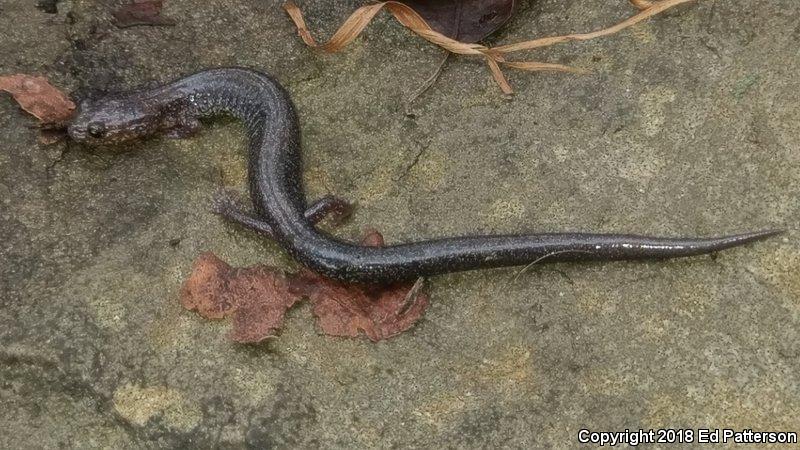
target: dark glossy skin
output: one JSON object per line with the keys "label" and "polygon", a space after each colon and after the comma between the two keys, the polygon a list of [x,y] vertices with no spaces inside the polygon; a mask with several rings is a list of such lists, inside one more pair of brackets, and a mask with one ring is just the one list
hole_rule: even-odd
{"label": "dark glossy skin", "polygon": [[370,283],[382,283],[452,272],[483,268],[522,265],[538,262],[667,258],[704,254],[740,245],[774,235],[778,231],[767,231],[715,238],[662,238],[615,234],[554,233],[538,234],[474,236],[431,240],[379,248],[362,246],[342,241],[316,229],[312,224],[327,212],[346,213],[348,206],[343,200],[327,198],[308,208],[303,195],[299,128],[293,105],[286,91],[270,76],[248,69],[224,68],[203,71],[157,88],[142,90],[83,104],[69,131],[72,138],[78,141],[120,141],[158,134],[180,137],[192,134],[199,126],[198,119],[223,114],[231,115],[244,123],[250,140],[249,159],[249,184],[255,214],[244,213],[230,200],[222,198],[217,201],[215,210],[230,219],[274,238],[298,261],[318,272],[336,279]]}

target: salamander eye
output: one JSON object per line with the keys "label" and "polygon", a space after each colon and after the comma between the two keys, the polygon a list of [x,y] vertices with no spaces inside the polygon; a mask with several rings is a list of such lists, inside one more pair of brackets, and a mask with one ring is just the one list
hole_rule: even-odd
{"label": "salamander eye", "polygon": [[92,122],[87,127],[87,131],[89,135],[95,138],[102,138],[106,133],[106,128],[104,124],[97,122]]}

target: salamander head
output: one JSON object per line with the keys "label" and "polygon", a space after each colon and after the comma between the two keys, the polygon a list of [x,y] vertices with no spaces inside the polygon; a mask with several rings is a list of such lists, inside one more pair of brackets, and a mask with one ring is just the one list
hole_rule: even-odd
{"label": "salamander head", "polygon": [[113,143],[146,137],[161,131],[164,127],[161,121],[161,114],[143,107],[138,103],[125,98],[108,97],[104,99],[82,102],[76,115],[68,130],[70,137],[77,142],[94,142]]}

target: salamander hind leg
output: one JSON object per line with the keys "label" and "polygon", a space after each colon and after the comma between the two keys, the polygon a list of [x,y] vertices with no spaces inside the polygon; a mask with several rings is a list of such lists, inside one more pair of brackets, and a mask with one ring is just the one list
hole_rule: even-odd
{"label": "salamander hind leg", "polygon": [[[233,222],[271,238],[273,237],[273,231],[271,226],[261,218],[252,213],[245,212],[243,208],[232,193],[225,191],[221,191],[215,196],[212,208],[213,212]],[[345,200],[334,196],[326,196],[311,205],[304,214],[305,218],[314,225],[330,215],[334,224],[339,225],[352,213],[353,205]]]}
{"label": "salamander hind leg", "polygon": [[265,236],[272,238],[274,237],[272,227],[262,219],[250,213],[245,212],[243,208],[235,198],[233,194],[227,191],[220,191],[214,197],[212,205],[212,212],[223,217],[229,221],[236,223],[244,227],[255,231]]}
{"label": "salamander hind leg", "polygon": [[315,224],[329,216],[333,224],[338,225],[342,224],[352,213],[354,208],[353,204],[341,198],[329,195],[318,200],[309,207],[305,213],[305,218]]}

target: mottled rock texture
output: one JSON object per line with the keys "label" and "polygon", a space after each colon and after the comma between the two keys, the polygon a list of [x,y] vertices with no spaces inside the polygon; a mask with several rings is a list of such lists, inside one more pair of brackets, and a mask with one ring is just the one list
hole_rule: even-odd
{"label": "mottled rock texture", "polygon": [[[78,97],[170,79],[209,66],[244,65],[272,72],[292,91],[302,119],[308,197],[332,193],[358,202],[354,219],[334,233],[355,240],[367,225],[381,229],[389,243],[462,233],[566,230],[621,231],[669,235],[705,235],[781,226],[789,229],[783,237],[710,257],[651,263],[563,264],[442,276],[430,281],[431,306],[418,327],[388,342],[323,337],[314,330],[308,305],[291,311],[280,337],[257,346],[238,346],[225,338],[226,324],[205,321],[178,304],[179,289],[199,253],[210,250],[235,265],[267,264],[295,268],[278,247],[213,216],[208,206],[219,186],[245,190],[244,136],[236,123],[216,121],[195,138],[183,141],[155,139],[115,149],[89,149],[66,143],[41,147],[30,119],[4,94],[0,101],[0,447],[62,446],[120,448],[199,446],[572,446],[580,428],[720,427],[797,430],[800,407],[800,77],[800,12],[794,0],[702,1],[676,9],[611,38],[552,48],[529,56],[591,69],[590,75],[509,73],[518,95],[504,100],[480,62],[455,57],[434,87],[412,103],[408,101],[437,66],[442,53],[383,15],[342,55],[320,55],[304,47],[276,1],[167,0],[164,14],[177,20],[177,26],[115,29],[110,22],[115,1],[67,0],[39,9],[33,1],[7,0],[0,7],[0,73],[37,73]],[[491,42],[514,42],[536,36],[597,29],[632,13],[626,1],[522,0],[520,11]],[[302,5],[317,36],[329,35],[359,2],[304,0]]]}

